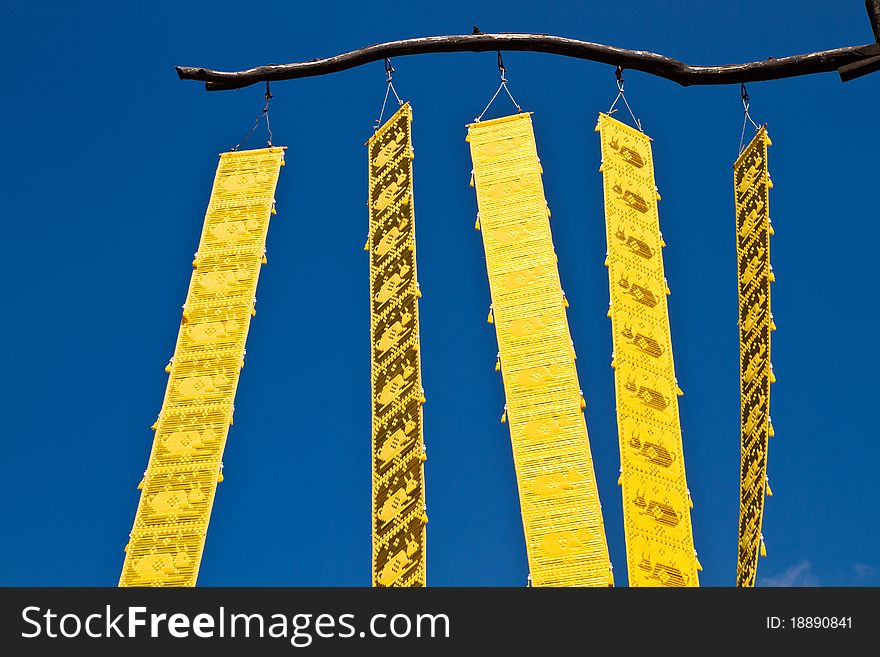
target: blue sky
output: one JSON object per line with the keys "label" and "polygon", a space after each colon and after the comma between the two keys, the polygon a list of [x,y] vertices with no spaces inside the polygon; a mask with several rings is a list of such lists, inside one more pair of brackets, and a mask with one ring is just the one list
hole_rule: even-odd
{"label": "blue sky", "polygon": [[[4,128],[2,192],[6,252],[0,262],[5,308],[0,334],[5,353],[2,405],[4,540],[0,542],[0,585],[116,585],[165,382],[218,153],[242,140],[262,106],[262,87],[208,94],[199,83],[177,81],[173,64],[232,69],[327,56],[384,40],[472,30],[542,32],[658,52],[695,64],[741,62],[873,41],[862,1],[548,2],[264,3],[74,3],[4,0],[0,14],[7,29],[0,50],[6,69],[0,114]],[[200,577],[200,585],[370,585],[370,408],[365,147],[384,94],[384,69],[379,62],[336,75],[274,84],[271,114],[275,145],[288,145],[248,349]],[[750,85],[754,120],[768,123],[771,149],[775,335],[769,475],[775,495],[767,501],[764,530],[769,555],[759,563],[759,585],[880,585],[880,509],[873,494],[880,450],[876,425],[876,308],[877,178],[879,76],[841,84],[836,73]],[[395,60],[395,87],[414,106],[415,185],[425,415],[429,585],[524,585],[528,575],[507,426],[498,423],[504,402],[493,328],[485,323],[488,292],[464,127],[480,112],[498,85],[495,53],[412,56]],[[629,71],[626,95],[654,143],[672,327],[688,481],[695,503],[692,518],[704,585],[732,586],[736,567],[739,443],[737,297],[731,168],[739,144],[742,114],[738,86],[690,88]],[[598,139],[592,127],[617,94],[612,67],[540,54],[506,53],[510,90],[533,117],[582,385],[607,534],[619,586],[626,582],[614,402]],[[492,117],[511,109],[500,97]]]}

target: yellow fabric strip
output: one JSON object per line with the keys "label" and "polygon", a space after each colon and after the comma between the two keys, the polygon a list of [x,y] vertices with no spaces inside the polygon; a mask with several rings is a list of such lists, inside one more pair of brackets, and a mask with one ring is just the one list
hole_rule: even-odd
{"label": "yellow fabric strip", "polygon": [[769,221],[769,190],[772,186],[768,175],[767,148],[771,142],[763,126],[734,164],[738,274],[740,347],[741,431],[740,509],[738,540],[737,586],[754,586],[759,553],[764,550],[761,532],[765,493],[769,488],[767,481],[767,463],[768,441],[772,431],[769,421],[770,385],[773,379],[770,358],[770,334],[774,327],[770,310],[770,283],[772,279],[769,257],[771,227]]}
{"label": "yellow fabric strip", "polygon": [[600,133],[608,252],[607,261],[611,304],[609,313],[612,322],[617,413],[620,448],[624,527],[630,586],[698,586],[698,564],[694,549],[690,516],[690,499],[686,482],[677,396],[681,394],[675,377],[666,299],[668,292],[663,266],[657,202],[650,138],[605,114],[600,114],[596,130]]}
{"label": "yellow fabric strip", "polygon": [[372,403],[372,583],[378,587],[409,587],[425,585],[425,526],[427,522],[424,487],[423,396],[420,361],[415,239],[412,175],[411,107],[407,102],[368,141],[369,163],[369,235],[367,247],[370,253],[371,365]]}
{"label": "yellow fabric strip", "polygon": [[155,437],[130,538],[119,586],[195,586],[221,467],[221,460],[232,418],[234,397],[243,361],[246,338],[255,302],[255,295],[280,167],[283,163],[283,146],[221,154],[199,245],[174,355],[167,369],[170,374],[161,411],[154,427]]}
{"label": "yellow fabric strip", "polygon": [[531,580],[534,586],[613,586],[601,510],[583,412],[583,405],[552,239],[530,114],[525,113],[470,125],[468,135],[492,301],[491,315],[496,329],[514,459]]}

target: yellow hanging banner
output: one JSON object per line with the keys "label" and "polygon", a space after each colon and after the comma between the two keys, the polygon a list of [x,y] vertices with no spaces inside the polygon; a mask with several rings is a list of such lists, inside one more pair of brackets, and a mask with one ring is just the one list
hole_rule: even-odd
{"label": "yellow hanging banner", "polygon": [[368,140],[369,164],[369,234],[367,245],[370,255],[370,271],[372,418],[372,584],[377,587],[416,587],[425,585],[425,526],[427,522],[424,485],[423,404],[425,400],[421,382],[418,311],[419,290],[417,280],[412,172],[411,107],[407,102]]}
{"label": "yellow hanging banner", "polygon": [[740,349],[741,433],[740,508],[738,540],[737,586],[754,587],[759,553],[764,551],[761,532],[765,493],[770,495],[767,474],[768,439],[774,433],[769,419],[770,384],[774,381],[770,359],[770,332],[775,329],[770,311],[770,284],[773,279],[769,258],[771,228],[769,218],[769,190],[772,186],[768,173],[767,148],[771,143],[765,128],[761,128],[734,164],[734,187],[735,197],[738,271]]}
{"label": "yellow hanging banner", "polygon": [[490,320],[494,322],[507,404],[504,417],[509,423],[531,580],[534,586],[610,586],[613,581],[583,409],[584,404],[575,366],[575,354],[569,330],[554,249],[530,113],[470,124],[468,131],[477,199],[492,300]]}
{"label": "yellow hanging banner", "polygon": [[611,302],[609,313],[612,322],[617,412],[620,448],[624,527],[629,581],[630,586],[698,586],[698,563],[693,543],[690,513],[691,502],[686,482],[677,396],[681,393],[675,376],[666,299],[668,288],[663,270],[662,247],[650,137],[602,113],[595,129],[600,133],[608,252],[607,259]]}
{"label": "yellow hanging banner", "polygon": [[139,487],[142,491],[121,574],[119,586],[195,586],[218,480],[222,480],[221,460],[233,414],[233,402],[244,357],[244,349],[251,316],[255,313],[255,295],[261,263],[265,260],[265,244],[284,147],[224,153],[220,159],[198,249],[174,355],[166,370],[170,374],[161,411],[154,427],[155,436],[145,476]]}

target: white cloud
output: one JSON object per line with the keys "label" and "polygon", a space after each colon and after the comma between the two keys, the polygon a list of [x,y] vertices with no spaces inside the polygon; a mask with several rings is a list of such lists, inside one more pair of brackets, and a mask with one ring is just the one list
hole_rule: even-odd
{"label": "white cloud", "polygon": [[880,573],[877,569],[869,565],[860,563],[854,563],[853,567],[855,574],[855,583],[862,585],[871,584],[876,581],[878,576]]}
{"label": "white cloud", "polygon": [[790,567],[780,574],[773,576],[761,578],[758,582],[758,586],[771,587],[798,587],[819,586],[819,581],[812,571],[812,564],[808,561],[804,560]]}

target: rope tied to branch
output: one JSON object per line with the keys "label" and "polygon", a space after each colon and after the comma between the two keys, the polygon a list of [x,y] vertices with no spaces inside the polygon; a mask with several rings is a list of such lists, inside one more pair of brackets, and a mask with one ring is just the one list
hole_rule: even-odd
{"label": "rope tied to branch", "polygon": [[744,139],[747,123],[747,121],[750,121],[757,132],[759,127],[752,118],[749,111],[750,99],[745,83],[741,83],[741,97],[744,115],[739,151],[740,155],[744,149]]}
{"label": "rope tied to branch", "polygon": [[515,107],[518,113],[522,112],[521,106],[517,102],[512,95],[507,85],[506,70],[501,53],[501,51],[497,51],[498,62],[498,66],[501,82],[495,93],[489,102],[479,116],[475,118],[475,122],[480,122],[483,117],[495,100],[503,88]]}
{"label": "rope tied to branch", "polygon": [[402,106],[404,103],[397,94],[396,89],[394,89],[392,80],[394,71],[390,58],[385,58],[384,63],[386,75],[386,90],[379,116],[374,127],[374,131],[378,131],[380,127],[390,92],[393,92],[399,106]]}
{"label": "rope tied to branch", "polygon": [[612,115],[616,111],[615,107],[618,101],[622,99],[636,126],[640,132],[644,132],[641,126],[640,120],[636,118],[625,96],[624,87],[623,68],[617,65],[615,72],[618,94],[608,111],[608,115]]}
{"label": "rope tied to branch", "polygon": [[254,124],[243,140],[229,150],[233,152],[235,151],[245,144],[252,135],[258,126],[261,118],[265,118],[268,135],[268,139],[267,143],[268,147],[272,148],[272,133],[269,118],[269,104],[272,97],[269,83],[267,80],[266,85],[266,90],[264,95],[265,101],[265,105],[262,110],[255,120]]}

